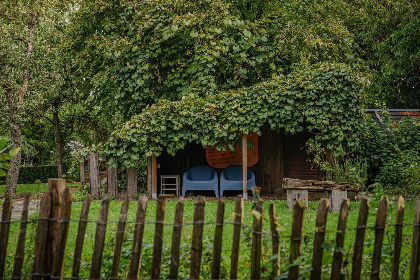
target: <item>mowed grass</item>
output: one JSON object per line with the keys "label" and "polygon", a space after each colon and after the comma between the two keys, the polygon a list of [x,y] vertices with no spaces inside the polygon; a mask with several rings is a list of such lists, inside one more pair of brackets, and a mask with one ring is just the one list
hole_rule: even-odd
{"label": "mowed grass", "polygon": [[[281,237],[280,244],[281,272],[286,276],[287,270],[293,212],[288,209],[286,201],[277,201],[264,201],[263,212],[263,257],[262,261],[263,275],[271,273],[270,258],[272,254],[269,216],[268,211],[270,203],[274,203],[276,208]],[[208,199],[205,206],[205,221],[203,238],[202,275],[203,280],[209,278],[211,264],[217,207],[217,200]],[[251,212],[255,204],[253,200],[244,202],[244,214],[240,249],[239,278],[246,278],[250,276],[251,259],[250,261],[253,216]],[[184,208],[180,267],[178,278],[188,278],[194,210],[194,199],[186,199]],[[148,201],[147,211],[142,250],[140,277],[149,278],[153,252],[153,243],[155,227],[156,201]],[[111,269],[116,232],[122,201],[111,201],[108,218],[107,233],[102,265],[102,277],[108,277]],[[305,216],[301,264],[302,276],[308,275],[312,256],[312,244],[315,228],[317,201],[310,201]],[[86,231],[80,277],[89,277],[90,269],[90,263],[93,252],[96,227],[101,201],[92,200],[90,208],[88,226]],[[235,202],[233,198],[225,199],[225,209],[223,235],[222,278],[229,278],[231,245],[232,241]],[[167,278],[169,271],[171,242],[176,200],[168,199],[166,204],[162,269],[161,278]],[[126,278],[131,258],[132,241],[137,207],[137,201],[132,201],[129,206],[125,238],[120,268],[120,278]],[[70,277],[80,215],[83,202],[77,201],[72,204],[72,213],[66,252],[64,275]],[[376,214],[379,198],[374,196],[371,200],[365,241],[363,275],[368,276],[370,272],[370,266],[374,240]],[[333,251],[327,251],[334,243],[339,212],[328,213],[324,259],[325,271],[330,270]],[[382,255],[381,278],[387,277],[391,269],[390,263],[392,255],[392,247],[394,227],[388,226],[385,235]],[[360,202],[351,202],[347,226],[345,250],[352,252]],[[411,238],[413,230],[413,225],[406,225],[404,229],[404,236],[401,263],[401,275],[406,276],[409,268],[408,262],[411,256]],[[25,273],[30,274],[32,266],[35,239],[36,223],[32,222],[28,227],[25,267]],[[16,222],[11,224],[7,262],[8,264],[6,276],[11,276],[12,264],[17,241],[20,223]],[[406,202],[405,209],[404,223],[412,224],[414,219],[414,202]],[[395,224],[396,200],[391,197],[388,212],[387,225]],[[351,254],[345,257],[351,264]],[[33,214],[31,218],[36,218],[38,214]],[[78,198],[82,197],[79,193]]]}

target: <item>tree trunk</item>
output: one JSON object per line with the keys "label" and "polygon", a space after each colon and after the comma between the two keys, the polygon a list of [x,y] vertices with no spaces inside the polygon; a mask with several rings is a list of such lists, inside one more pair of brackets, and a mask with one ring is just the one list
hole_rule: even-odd
{"label": "tree trunk", "polygon": [[53,106],[55,107],[53,113],[53,123],[55,140],[56,152],[56,156],[58,172],[58,178],[62,178],[63,174],[62,152],[61,134],[60,132],[59,121],[58,110],[58,106]]}

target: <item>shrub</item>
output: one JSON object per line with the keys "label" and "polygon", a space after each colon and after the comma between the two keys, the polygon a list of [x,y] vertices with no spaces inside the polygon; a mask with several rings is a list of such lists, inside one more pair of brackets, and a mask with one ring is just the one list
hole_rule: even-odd
{"label": "shrub", "polygon": [[21,166],[20,168],[18,182],[20,184],[32,184],[37,180],[38,180],[44,183],[48,181],[49,178],[57,178],[58,176],[58,169],[56,165],[44,165],[42,166]]}

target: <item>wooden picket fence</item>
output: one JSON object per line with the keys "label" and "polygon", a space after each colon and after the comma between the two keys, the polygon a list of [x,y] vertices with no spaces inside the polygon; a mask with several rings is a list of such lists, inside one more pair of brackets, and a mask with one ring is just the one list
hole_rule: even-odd
{"label": "wooden picket fence", "polygon": [[[26,229],[28,217],[29,194],[25,195],[21,220],[21,226],[13,266],[13,276],[9,279],[63,279],[63,267],[72,203],[72,194],[65,186],[64,180],[49,179],[49,190],[41,199],[35,244],[34,260],[32,274],[21,275],[24,257]],[[198,196],[195,202],[190,262],[190,279],[199,279],[200,275],[203,241],[205,198]],[[311,279],[326,278],[322,273],[322,259],[327,215],[329,211],[329,200],[321,199],[318,205],[313,245]],[[138,279],[148,198],[143,194],[138,201],[128,279]],[[263,220],[263,203],[258,201],[255,208],[252,230],[252,239],[250,279],[261,279]],[[360,206],[353,249],[351,279],[361,279],[363,247],[369,208],[369,200],[363,197]],[[101,203],[95,238],[94,250],[91,262],[90,279],[101,279],[101,265],[110,201],[106,197]],[[154,237],[152,267],[149,279],[160,279],[165,208],[166,199],[161,195],[157,201],[157,207]],[[379,279],[382,246],[388,207],[388,198],[384,197],[379,202],[376,219],[374,249],[371,266],[371,279]],[[177,279],[180,259],[180,247],[183,222],[184,200],[180,198],[176,206],[172,235],[169,279]],[[290,237],[289,263],[293,264],[301,253],[303,226],[306,204],[304,200],[298,200],[293,209],[293,217],[292,232]],[[235,213],[233,227],[232,249],[230,259],[230,279],[238,279],[238,265],[243,213],[243,198],[238,196],[235,203]],[[219,198],[215,227],[211,273],[211,279],[220,279],[220,263],[222,251],[222,237],[224,221],[224,200]],[[72,272],[71,279],[79,279],[81,257],[90,203],[89,194],[84,200],[81,212],[74,254]],[[0,279],[4,279],[4,274],[11,216],[12,201],[6,197],[4,201],[0,232]],[[392,263],[392,279],[398,279],[402,241],[404,200],[401,196],[398,201],[396,217],[394,245]],[[115,241],[115,246],[110,279],[118,279],[120,261],[129,201],[127,198],[122,204]],[[271,225],[272,251],[271,279],[279,278],[280,272],[278,219],[275,206],[271,202],[269,210],[269,220]],[[411,256],[410,279],[419,279],[420,249],[420,200],[417,200],[413,228],[412,252]],[[347,226],[349,200],[344,200],[341,206],[336,234],[336,248],[343,248]],[[342,279],[343,255],[342,250],[335,250],[330,279]],[[298,279],[300,266],[296,264],[288,267],[288,279]]]}

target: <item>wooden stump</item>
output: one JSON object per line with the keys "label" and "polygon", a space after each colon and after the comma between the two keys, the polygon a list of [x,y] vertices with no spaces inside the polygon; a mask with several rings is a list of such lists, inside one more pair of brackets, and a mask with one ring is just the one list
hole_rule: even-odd
{"label": "wooden stump", "polygon": [[305,200],[306,202],[306,208],[308,208],[308,190],[301,190],[291,189],[287,189],[287,200],[289,209],[292,210],[294,206],[298,200]]}
{"label": "wooden stump", "polygon": [[100,173],[99,175],[99,157],[98,152],[89,152],[89,173],[90,191],[91,195],[97,199],[99,199],[101,196]]}
{"label": "wooden stump", "polygon": [[343,190],[331,190],[329,193],[330,207],[330,211],[340,211],[342,202],[345,200],[347,200],[347,191]]}
{"label": "wooden stump", "polygon": [[126,174],[127,181],[126,179],[127,185],[127,194],[130,199],[134,199],[135,195],[137,192],[137,169],[134,167],[129,167],[131,168],[127,168]]}

